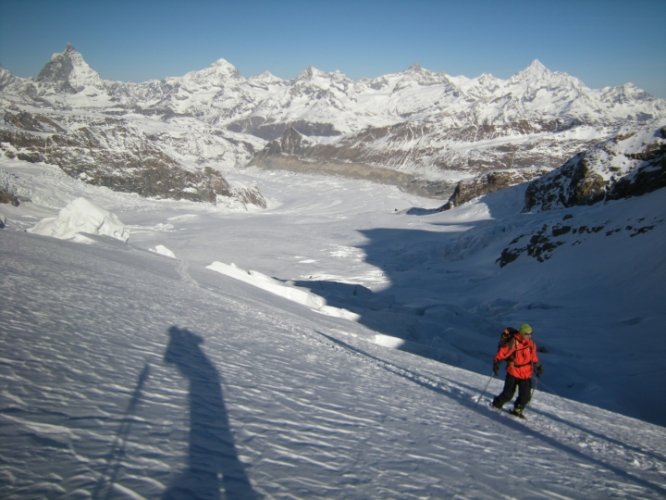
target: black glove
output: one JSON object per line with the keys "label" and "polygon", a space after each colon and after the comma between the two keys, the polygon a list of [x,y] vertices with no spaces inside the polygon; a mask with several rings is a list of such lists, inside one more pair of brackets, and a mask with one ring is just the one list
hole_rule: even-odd
{"label": "black glove", "polygon": [[493,361],[493,372],[494,376],[497,376],[499,373],[500,368],[500,364],[499,361]]}
{"label": "black glove", "polygon": [[539,364],[536,367],[536,372],[537,378],[540,378],[542,375],[544,371],[543,365]]}

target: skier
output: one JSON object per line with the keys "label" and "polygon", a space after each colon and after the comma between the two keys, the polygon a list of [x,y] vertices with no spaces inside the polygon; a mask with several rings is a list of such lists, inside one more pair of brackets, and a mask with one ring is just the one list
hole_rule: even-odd
{"label": "skier", "polygon": [[517,387],[519,395],[514,403],[513,414],[522,417],[524,409],[531,399],[532,379],[534,367],[538,378],[543,374],[543,368],[537,357],[537,348],[532,338],[532,327],[525,322],[518,331],[510,329],[512,334],[506,340],[501,342],[493,361],[493,372],[496,377],[499,373],[500,361],[507,360],[506,376],[503,391],[492,400],[492,407],[501,408],[513,398]]}

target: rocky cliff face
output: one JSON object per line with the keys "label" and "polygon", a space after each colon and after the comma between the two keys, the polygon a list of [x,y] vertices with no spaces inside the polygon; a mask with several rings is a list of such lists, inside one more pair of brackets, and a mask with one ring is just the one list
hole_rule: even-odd
{"label": "rocky cliff face", "polygon": [[446,204],[442,206],[439,210],[444,211],[463,204],[483,195],[495,192],[539,177],[547,172],[540,170],[526,170],[520,171],[513,170],[509,171],[498,171],[486,173],[473,178],[460,181],[456,186],[453,193],[450,197]]}
{"label": "rocky cliff face", "polygon": [[526,190],[525,201],[525,210],[546,210],[577,205],[592,204],[601,201],[641,195],[666,186],[666,125],[658,128],[647,127],[619,135],[575,156],[559,168],[531,182]]}
{"label": "rocky cliff face", "polygon": [[[550,71],[537,61],[506,81],[486,74],[477,78],[453,77],[414,66],[400,73],[354,82],[341,73],[326,73],[310,67],[290,82],[265,74],[246,79],[223,58],[207,68],[179,77],[141,83],[105,82],[70,45],[63,53],[55,54],[35,79],[21,79],[0,68],[0,147],[7,154],[34,161],[46,161],[81,179],[147,195],[206,200],[235,193],[224,179],[224,173],[249,164],[261,167],[331,173],[389,183],[436,198],[448,197],[457,181],[486,173],[491,184],[519,181],[535,170],[552,170],[580,151],[613,136],[626,127],[634,128],[666,117],[666,102],[648,95],[631,85],[594,90],[569,75]],[[504,174],[489,175],[497,170],[522,172],[511,180]]]}
{"label": "rocky cliff face", "polygon": [[497,171],[487,173],[458,182],[451,197],[439,210],[444,211],[467,202],[473,199],[514,185],[527,183],[523,211],[548,210],[571,207],[578,205],[589,205],[603,201],[642,195],[666,187],[666,124],[666,120],[662,120],[661,124],[645,126],[618,135],[574,156],[558,168],[551,171],[538,169]]}
{"label": "rocky cliff face", "polygon": [[5,155],[32,162],[43,162],[59,166],[69,175],[93,184],[105,186],[118,191],[134,192],[147,197],[161,197],[199,201],[215,202],[216,195],[231,196],[231,188],[220,173],[209,168],[193,170],[186,170],[172,157],[165,153],[141,132],[125,122],[119,120],[107,119],[102,126],[94,123],[71,130],[44,115],[25,112],[14,113],[7,111],[4,116],[5,123],[13,126],[0,129],[0,140],[4,145]]}

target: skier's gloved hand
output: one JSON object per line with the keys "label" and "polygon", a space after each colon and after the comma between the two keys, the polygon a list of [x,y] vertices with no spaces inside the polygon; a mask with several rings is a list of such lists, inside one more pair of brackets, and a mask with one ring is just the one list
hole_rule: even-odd
{"label": "skier's gloved hand", "polygon": [[497,376],[499,373],[500,367],[500,363],[497,361],[493,361],[493,372],[494,376]]}
{"label": "skier's gloved hand", "polygon": [[536,373],[538,378],[540,378],[543,374],[544,370],[543,365],[539,364],[536,367]]}

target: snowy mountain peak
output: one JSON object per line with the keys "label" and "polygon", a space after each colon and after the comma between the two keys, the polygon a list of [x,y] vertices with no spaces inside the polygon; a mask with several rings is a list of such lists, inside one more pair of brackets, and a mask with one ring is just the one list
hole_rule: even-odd
{"label": "snowy mountain peak", "polygon": [[[593,97],[584,83],[567,73],[550,70],[536,58],[530,65],[507,80],[507,85],[514,98],[521,102],[533,102],[538,92],[543,91],[542,98],[546,98],[551,103],[557,102],[565,103],[569,110],[575,109],[577,105],[588,106],[583,101]],[[541,107],[546,106],[545,102],[539,101]],[[582,100],[578,99],[583,96]]]}
{"label": "snowy mountain peak", "polygon": [[331,72],[323,71],[313,66],[309,66],[303,71],[297,75],[296,79],[292,82],[297,87],[305,86],[306,87],[313,86],[320,88],[327,88],[333,84],[344,84],[352,82],[346,75],[338,70]]}
{"label": "snowy mountain peak", "polygon": [[550,73],[550,71],[540,60],[536,59],[534,59],[526,69],[526,71],[530,71],[530,72],[539,74]]}
{"label": "snowy mountain peak", "polygon": [[191,71],[184,75],[183,79],[198,82],[212,82],[219,83],[219,82],[231,79],[241,79],[242,77],[236,67],[223,58],[220,58],[202,70]]}
{"label": "snowy mountain peak", "polygon": [[425,86],[441,84],[451,84],[451,80],[445,73],[437,73],[425,68],[419,64],[412,64],[411,66],[399,73],[378,78],[374,81],[382,81],[387,82],[392,80],[401,82],[398,85],[397,90],[414,85],[425,85]]}
{"label": "snowy mountain peak", "polygon": [[602,90],[603,94],[608,98],[609,102],[616,104],[628,104],[634,101],[656,101],[658,100],[632,83],[626,83],[626,84],[614,87],[607,87]]}
{"label": "snowy mountain peak", "polygon": [[259,80],[271,82],[281,82],[284,80],[269,71],[265,71],[253,77],[252,76],[252,80]]}
{"label": "snowy mountain peak", "polygon": [[101,77],[86,62],[80,53],[69,43],[62,53],[54,53],[49,61],[43,68],[37,77],[37,81],[45,83],[55,84],[65,90],[72,92],[79,92],[86,87],[95,87],[100,88],[104,86]]}
{"label": "snowy mountain peak", "polygon": [[498,81],[499,81],[499,79],[490,73],[482,73],[484,74],[479,75],[476,79],[479,83],[484,84],[489,82],[494,83]]}
{"label": "snowy mountain peak", "polygon": [[0,66],[0,90],[2,89],[13,82],[16,78],[11,72],[4,68],[5,67]]}
{"label": "snowy mountain peak", "polygon": [[551,71],[537,59],[534,59],[531,64],[513,76],[511,80],[516,81],[539,81],[551,78],[555,74]]}
{"label": "snowy mountain peak", "polygon": [[424,68],[419,64],[412,64],[407,68],[406,72],[409,73],[415,73],[419,74],[421,73],[428,72],[429,74],[429,71]]}
{"label": "snowy mountain peak", "polygon": [[255,88],[261,88],[267,90],[282,86],[288,82],[286,81],[268,71],[265,71],[260,74],[251,77],[247,79],[249,85]]}
{"label": "snowy mountain peak", "polygon": [[425,68],[419,64],[412,64],[402,73],[414,77],[420,81],[429,81],[435,79],[439,76],[442,76]]}
{"label": "snowy mountain peak", "polygon": [[489,73],[484,73],[475,79],[477,84],[485,88],[490,91],[494,91],[501,86],[504,82],[500,79]]}
{"label": "snowy mountain peak", "polygon": [[210,66],[209,64],[209,69],[213,69],[220,73],[225,73],[231,76],[235,76],[240,75],[236,67],[225,59],[221,58],[213,62]]}
{"label": "snowy mountain peak", "polygon": [[328,75],[324,72],[311,65],[303,71],[297,75],[296,79],[297,81],[302,80],[312,80],[316,78],[324,78]]}

